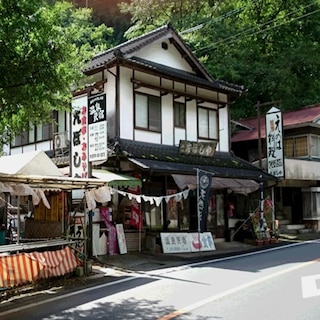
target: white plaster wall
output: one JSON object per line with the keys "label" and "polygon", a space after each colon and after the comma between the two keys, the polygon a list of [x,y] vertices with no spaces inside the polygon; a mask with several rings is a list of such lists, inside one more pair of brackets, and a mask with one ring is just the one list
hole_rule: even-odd
{"label": "white plaster wall", "polygon": [[220,109],[219,110],[219,143],[217,147],[217,150],[227,152],[231,151],[229,149],[230,146],[229,143],[229,135],[230,127],[228,111],[228,106],[225,107]]}
{"label": "white plaster wall", "polygon": [[173,111],[173,98],[171,94],[166,94],[168,95],[163,96],[161,100],[162,106],[162,115],[161,113],[162,119],[162,144],[168,145],[172,145],[174,140],[173,131],[174,126]]}
{"label": "white plaster wall", "polygon": [[193,141],[197,141],[197,109],[196,102],[194,99],[186,103],[186,140]]}
{"label": "white plaster wall", "polygon": [[162,144],[161,138],[161,134],[160,133],[150,132],[142,130],[135,130],[135,140],[137,141],[153,143]]}
{"label": "white plaster wall", "polygon": [[29,152],[39,150],[45,151],[52,150],[53,148],[52,140],[48,140],[48,141],[39,142],[35,144],[25,145],[27,146],[11,148],[10,153],[10,155],[21,154],[27,152]]}
{"label": "white plaster wall", "polygon": [[[21,147],[13,147],[13,149],[12,147],[7,155],[9,155],[22,154],[23,152],[23,148]],[[34,151],[35,149],[36,148],[32,149]]]}
{"label": "white plaster wall", "polygon": [[119,93],[120,97],[120,137],[125,139],[129,139],[134,140],[134,104],[133,85],[131,79],[132,74],[131,70],[125,68],[121,68],[120,73],[120,78],[121,80]]}
{"label": "white plaster wall", "polygon": [[180,142],[180,140],[186,140],[186,130],[182,128],[175,128],[174,131],[174,145],[179,146]]}
{"label": "white plaster wall", "polygon": [[[193,72],[190,66],[186,61],[181,55],[169,41],[170,40],[160,40],[149,47],[148,47],[136,54],[138,57],[155,62],[161,64],[179,69],[193,73]],[[166,50],[162,48],[162,42],[166,42],[169,48]]]}
{"label": "white plaster wall", "polygon": [[116,79],[115,75],[116,71],[116,68],[111,68],[108,73],[107,71],[105,74],[107,81],[104,85],[104,91],[106,94],[106,105],[107,125],[108,139],[112,138],[115,136],[116,132],[116,118],[115,114],[116,108],[115,106],[116,96],[115,90],[116,86]]}

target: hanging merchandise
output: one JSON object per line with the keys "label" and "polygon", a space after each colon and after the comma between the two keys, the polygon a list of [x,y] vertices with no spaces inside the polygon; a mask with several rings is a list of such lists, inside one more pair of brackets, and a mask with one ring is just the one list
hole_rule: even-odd
{"label": "hanging merchandise", "polygon": [[106,226],[108,230],[108,240],[107,244],[108,252],[110,255],[115,255],[117,252],[117,235],[115,226],[114,226],[110,220],[110,215],[109,208],[105,207],[101,207],[100,209],[100,213]]}
{"label": "hanging merchandise", "polygon": [[[140,203],[138,203],[134,197],[133,199],[132,197],[131,204],[130,224],[130,225],[138,229],[139,231],[142,227],[142,220],[141,207]],[[136,194],[140,194],[140,187],[138,186],[135,188],[130,188],[131,193]]]}

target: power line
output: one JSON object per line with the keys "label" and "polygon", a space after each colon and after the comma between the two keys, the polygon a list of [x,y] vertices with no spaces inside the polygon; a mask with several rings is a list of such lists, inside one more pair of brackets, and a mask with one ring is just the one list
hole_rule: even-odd
{"label": "power line", "polygon": [[[313,11],[294,18],[289,21],[285,21],[279,24],[271,26],[262,30],[251,32],[252,31],[270,24],[279,20],[282,20],[284,17],[274,19],[266,22],[262,24],[257,27],[253,27],[245,30],[229,37],[221,40],[217,42],[203,47],[195,50],[193,51],[194,53],[200,51],[214,47],[218,46],[219,45],[228,43],[229,44],[234,43],[232,42],[242,40],[238,38],[244,35],[251,36],[269,31],[270,30],[292,22],[298,20],[299,20],[316,13],[320,11],[320,9],[318,9]],[[297,10],[289,12],[286,16],[287,18],[296,12],[301,10],[301,8],[297,9]],[[305,9],[313,5],[315,5],[315,3],[313,3],[308,5],[304,6],[304,10]],[[234,40],[236,37],[236,41],[228,41],[230,40]]]}
{"label": "power line", "polygon": [[[206,24],[210,24],[218,22],[222,20],[240,12],[244,10],[248,5],[245,5],[241,7],[228,12],[224,14],[213,19],[206,19],[208,20],[204,22],[193,27],[192,27],[180,32],[180,36],[181,35],[193,32],[202,28],[205,27]],[[252,5],[255,2],[262,1],[260,0],[256,0],[252,1]]]}

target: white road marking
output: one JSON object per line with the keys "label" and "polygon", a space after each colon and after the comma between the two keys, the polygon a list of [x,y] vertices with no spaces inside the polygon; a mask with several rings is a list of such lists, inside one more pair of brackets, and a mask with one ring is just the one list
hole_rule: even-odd
{"label": "white road marking", "polygon": [[161,317],[156,320],[168,320],[173,319],[181,315],[203,306],[219,299],[240,291],[247,288],[260,283],[264,282],[268,280],[279,276],[302,268],[306,266],[320,261],[317,259],[295,265],[290,268],[286,269],[280,271],[258,279],[252,281],[217,294],[200,301],[194,303],[179,310],[177,310],[171,313]]}
{"label": "white road marking", "polygon": [[[32,307],[64,299],[68,297],[74,296],[88,292],[120,283],[130,281],[139,277],[152,277],[160,279],[162,274],[174,271],[179,271],[179,269],[184,269],[192,267],[199,266],[210,263],[235,259],[242,257],[261,254],[261,253],[279,250],[290,247],[311,243],[319,243],[319,240],[309,240],[311,241],[299,242],[282,246],[252,252],[244,254],[241,254],[215,259],[199,262],[192,263],[179,267],[167,268],[144,272],[136,273],[134,272],[127,278],[103,284],[93,287],[82,289],[69,293],[33,303],[5,311],[0,313],[0,317],[15,312],[25,310]],[[294,267],[260,279],[235,288],[221,293],[215,296],[209,298],[204,301],[196,303],[184,309],[176,311],[177,313],[181,314],[193,309],[222,297],[226,296],[232,293],[255,284],[266,280],[287,272],[304,267],[305,265],[313,263],[319,260],[314,260],[306,263],[300,264]],[[159,319],[172,319],[169,317],[176,313],[171,313],[168,318],[164,317]]]}
{"label": "white road marking", "polygon": [[[316,274],[318,275],[305,276],[301,278],[302,291],[302,295],[304,299],[313,297],[320,296],[320,278],[320,274]],[[317,285],[317,281],[318,283],[319,285]]]}

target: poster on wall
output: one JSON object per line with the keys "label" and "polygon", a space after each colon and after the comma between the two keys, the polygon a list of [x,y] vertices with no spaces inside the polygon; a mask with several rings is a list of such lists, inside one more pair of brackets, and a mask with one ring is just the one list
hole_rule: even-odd
{"label": "poster on wall", "polygon": [[77,178],[88,178],[88,167],[87,144],[87,106],[88,102],[87,95],[78,97],[72,99],[71,139],[71,176]]}
{"label": "poster on wall", "polygon": [[106,106],[106,94],[99,94],[88,98],[88,153],[89,161],[107,160],[107,129]]}

